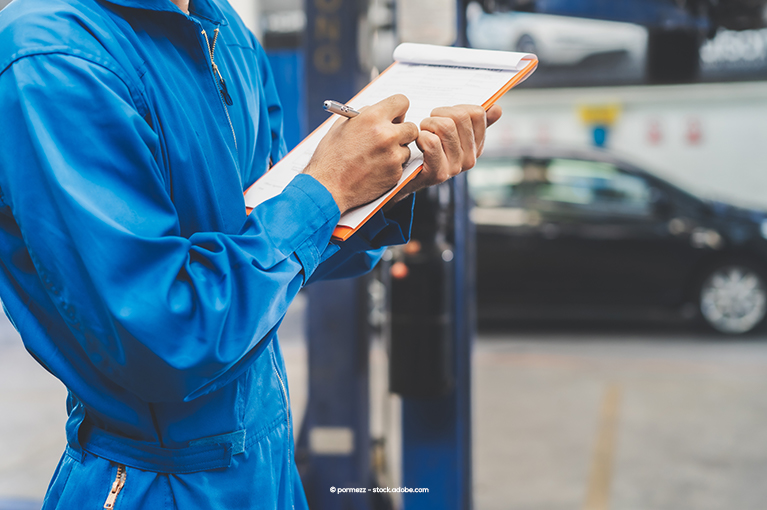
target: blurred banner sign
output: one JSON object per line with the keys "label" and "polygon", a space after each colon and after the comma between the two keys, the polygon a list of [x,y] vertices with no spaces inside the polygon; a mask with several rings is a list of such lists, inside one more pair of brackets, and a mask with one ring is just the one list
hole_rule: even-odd
{"label": "blurred banner sign", "polygon": [[614,103],[613,104],[597,105],[580,105],[578,108],[580,118],[585,124],[592,125],[601,125],[609,127],[613,125],[617,120],[621,112],[621,108],[620,104]]}
{"label": "blurred banner sign", "polygon": [[610,128],[616,123],[621,111],[621,106],[615,102],[611,104],[597,105],[580,105],[578,108],[579,115],[582,122],[591,128],[593,144],[597,147],[606,147],[607,141]]}

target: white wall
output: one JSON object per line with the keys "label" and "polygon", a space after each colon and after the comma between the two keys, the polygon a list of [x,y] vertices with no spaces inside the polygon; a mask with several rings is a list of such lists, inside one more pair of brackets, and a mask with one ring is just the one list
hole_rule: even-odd
{"label": "white wall", "polygon": [[260,38],[261,34],[260,24],[261,0],[229,0],[230,3],[238,13],[248,27],[254,32],[256,36]]}
{"label": "white wall", "polygon": [[512,90],[499,102],[504,108],[504,117],[488,133],[488,147],[506,144],[545,144],[583,147],[593,145],[591,127],[582,122],[579,112],[579,106],[617,104],[620,108],[620,113],[608,136],[608,149],[698,194],[739,204],[767,208],[767,82],[748,82],[747,83],[576,89]]}

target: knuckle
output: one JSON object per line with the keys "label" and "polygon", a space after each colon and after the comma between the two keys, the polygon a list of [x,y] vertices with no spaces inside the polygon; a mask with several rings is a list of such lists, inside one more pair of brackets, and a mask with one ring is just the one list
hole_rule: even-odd
{"label": "knuckle", "polygon": [[395,135],[392,129],[388,128],[384,126],[378,125],[372,130],[371,134],[374,138],[375,141],[378,146],[387,149],[394,143],[395,139]]}
{"label": "knuckle", "polygon": [[471,114],[469,109],[461,109],[456,115],[456,122],[466,125],[469,125],[473,123]]}
{"label": "knuckle", "polygon": [[465,160],[465,162],[463,170],[467,170],[474,167],[476,163],[477,159],[473,152],[469,152]]}
{"label": "knuckle", "polygon": [[420,132],[419,128],[416,124],[412,122],[408,122],[407,124],[406,122],[407,129],[409,130],[408,137],[409,139],[414,140],[417,138]]}
{"label": "knuckle", "polygon": [[385,164],[387,168],[393,170],[401,166],[402,162],[402,154],[401,150],[397,150],[400,148],[391,147],[386,153]]}
{"label": "knuckle", "polygon": [[439,132],[444,134],[448,134],[455,130],[455,122],[451,119],[444,117],[436,117],[435,120],[435,127]]}
{"label": "knuckle", "polygon": [[370,126],[369,133],[373,140],[379,141],[384,134],[384,130],[381,124],[375,123]]}
{"label": "knuckle", "polygon": [[474,105],[470,107],[470,115],[475,118],[482,119],[486,117],[486,112],[484,108],[478,105]]}
{"label": "knuckle", "polygon": [[425,150],[429,152],[432,152],[441,146],[439,139],[436,135],[430,132],[426,132],[428,133],[423,136],[423,142],[422,144]]}

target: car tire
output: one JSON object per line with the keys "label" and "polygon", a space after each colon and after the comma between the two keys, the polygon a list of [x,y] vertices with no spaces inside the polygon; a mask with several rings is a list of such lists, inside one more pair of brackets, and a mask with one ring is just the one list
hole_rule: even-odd
{"label": "car tire", "polygon": [[523,53],[530,53],[537,54],[537,46],[532,36],[525,34],[520,37],[517,42],[515,46],[515,51]]}
{"label": "car tire", "polygon": [[731,262],[716,266],[704,276],[698,288],[698,307],[701,317],[708,327],[722,334],[735,335],[746,334],[755,330],[764,324],[767,316],[767,281],[762,272],[750,264],[739,262]]}

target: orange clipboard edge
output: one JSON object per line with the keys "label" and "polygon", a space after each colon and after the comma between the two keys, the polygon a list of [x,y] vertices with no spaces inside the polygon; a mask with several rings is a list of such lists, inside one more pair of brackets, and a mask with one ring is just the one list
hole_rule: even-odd
{"label": "orange clipboard edge", "polygon": [[487,101],[482,106],[487,110],[493,105],[507,92],[512,88],[524,81],[538,66],[538,59],[527,58],[522,60],[529,62],[510,80]]}
{"label": "orange clipboard edge", "polygon": [[[361,222],[357,228],[344,225],[338,225],[334,230],[332,238],[338,241],[345,241],[350,237],[375,214],[410,181],[422,171],[423,165],[421,165],[407,179],[398,185],[388,199],[384,201],[375,209]],[[538,67],[538,59],[522,59],[529,62],[521,70],[488,100],[481,105],[486,111],[509,90],[523,81]]]}
{"label": "orange clipboard edge", "polygon": [[416,176],[419,174],[423,167],[421,164],[410,176],[392,190],[390,196],[369,213],[357,228],[344,225],[340,225],[336,226],[332,235],[332,239],[339,241],[345,241],[352,235],[373,216],[401,190],[407,184]]}

